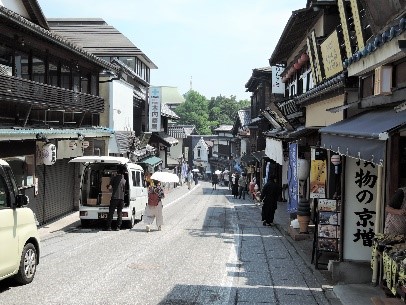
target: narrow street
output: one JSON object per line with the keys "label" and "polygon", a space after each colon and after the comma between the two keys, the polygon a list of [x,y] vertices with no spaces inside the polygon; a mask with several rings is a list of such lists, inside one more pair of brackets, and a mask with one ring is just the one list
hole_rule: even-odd
{"label": "narrow street", "polygon": [[157,231],[154,225],[148,234],[142,221],[138,223],[130,230],[104,232],[98,225],[88,229],[77,228],[53,232],[43,240],[41,259],[34,282],[25,286],[15,286],[8,280],[0,283],[0,305],[20,304],[82,304],[169,304],[173,305],[204,304],[299,304],[303,305],[320,304],[331,304],[322,289],[322,284],[316,278],[292,245],[279,230],[278,226],[263,227],[260,217],[260,209],[249,199],[234,199],[227,188],[220,186],[214,191],[208,182],[200,182],[189,191],[185,185],[170,191],[164,201],[164,222],[163,231]]}

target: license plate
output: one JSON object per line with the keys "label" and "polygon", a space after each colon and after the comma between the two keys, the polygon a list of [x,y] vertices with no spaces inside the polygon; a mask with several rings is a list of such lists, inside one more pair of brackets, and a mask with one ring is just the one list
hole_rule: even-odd
{"label": "license plate", "polygon": [[98,213],[98,218],[101,219],[107,219],[108,215],[108,213]]}

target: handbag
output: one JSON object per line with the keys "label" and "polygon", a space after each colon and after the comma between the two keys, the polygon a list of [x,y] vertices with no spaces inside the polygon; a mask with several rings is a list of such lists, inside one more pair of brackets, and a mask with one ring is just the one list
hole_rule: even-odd
{"label": "handbag", "polygon": [[157,206],[159,204],[160,198],[158,194],[153,191],[154,192],[149,193],[148,196],[148,205],[153,206]]}

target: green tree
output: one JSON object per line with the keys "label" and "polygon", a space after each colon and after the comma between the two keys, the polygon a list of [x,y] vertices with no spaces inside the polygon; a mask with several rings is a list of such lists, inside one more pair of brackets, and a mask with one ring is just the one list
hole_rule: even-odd
{"label": "green tree", "polygon": [[236,101],[236,96],[230,96],[230,98],[222,96],[212,97],[209,102],[206,97],[195,91],[192,90],[185,94],[185,102],[177,107],[175,111],[180,118],[176,123],[180,125],[186,124],[187,125],[195,125],[199,134],[212,134],[212,130],[216,128],[220,125],[233,125],[238,111],[239,110],[250,106],[250,101],[244,100]]}
{"label": "green tree", "polygon": [[211,132],[208,117],[208,102],[206,98],[198,92],[191,90],[185,94],[185,102],[180,105],[176,109],[176,113],[180,118],[177,123],[181,125],[185,124],[188,125],[195,125],[197,130],[199,134],[211,134]]}

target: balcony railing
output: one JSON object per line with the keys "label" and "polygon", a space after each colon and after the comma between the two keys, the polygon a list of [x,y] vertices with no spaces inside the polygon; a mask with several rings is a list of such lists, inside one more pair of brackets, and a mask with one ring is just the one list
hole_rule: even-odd
{"label": "balcony railing", "polygon": [[62,88],[39,83],[11,76],[0,75],[0,101],[3,100],[19,102],[24,103],[44,109],[60,110],[80,112],[100,113],[104,111],[104,101],[101,97],[74,91]]}

